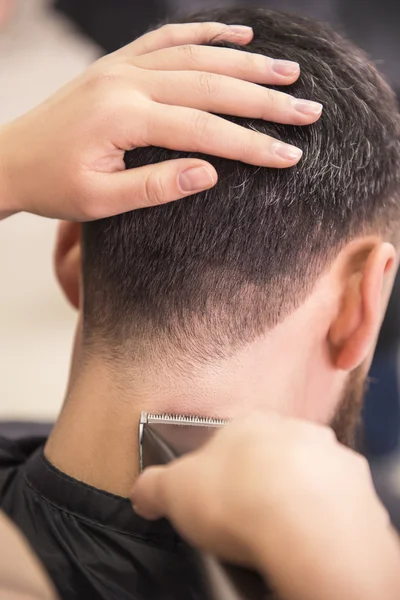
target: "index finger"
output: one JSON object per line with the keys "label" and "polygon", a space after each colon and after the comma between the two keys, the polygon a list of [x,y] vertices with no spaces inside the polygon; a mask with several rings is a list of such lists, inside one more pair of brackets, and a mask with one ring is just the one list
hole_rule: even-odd
{"label": "index finger", "polygon": [[165,48],[190,44],[209,44],[216,41],[229,41],[239,44],[247,44],[253,39],[253,31],[251,27],[236,25],[227,25],[216,22],[204,22],[202,23],[172,24],[165,25],[160,28],[146,34],[115,52],[114,55],[131,57],[138,56],[159,50]]}

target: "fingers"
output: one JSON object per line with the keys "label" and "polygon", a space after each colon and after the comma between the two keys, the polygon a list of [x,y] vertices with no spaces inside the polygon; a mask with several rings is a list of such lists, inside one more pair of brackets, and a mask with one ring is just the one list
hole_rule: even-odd
{"label": "fingers", "polygon": [[134,66],[150,70],[167,71],[200,71],[228,76],[239,79],[251,81],[255,83],[277,85],[289,85],[299,78],[300,70],[299,64],[291,61],[277,60],[258,54],[225,48],[187,44],[182,46],[158,50],[134,59]]}
{"label": "fingers", "polygon": [[216,171],[209,163],[195,159],[177,159],[111,174],[96,174],[96,183],[91,185],[90,196],[93,200],[93,204],[86,202],[84,219],[90,220],[110,216],[135,209],[158,205],[179,199],[214,186],[218,178]]}
{"label": "fingers", "polygon": [[167,515],[167,506],[164,505],[165,503],[163,491],[163,479],[166,471],[166,467],[152,467],[147,469],[138,479],[131,494],[131,499],[135,512],[144,518],[150,520],[157,520]]}
{"label": "fingers", "polygon": [[303,125],[313,123],[320,117],[322,110],[322,105],[316,102],[295,98],[285,93],[267,89],[259,85],[225,76],[202,72],[164,72],[157,73],[156,83],[151,92],[152,99],[160,103],[189,107],[209,112],[237,116],[259,119],[285,124]]}
{"label": "fingers", "polygon": [[237,44],[246,44],[250,42],[253,37],[253,32],[250,27],[235,25],[227,25],[215,22],[207,22],[203,23],[169,24],[146,34],[124,47],[117,51],[114,55],[137,56],[156,51],[161,49],[188,44],[206,44],[215,41],[230,41]]}
{"label": "fingers", "polygon": [[[303,151],[295,147],[278,141],[271,137],[240,126],[224,119],[208,113],[194,109],[153,103],[151,107],[151,118],[147,119],[143,128],[145,136],[140,145],[152,145],[177,150],[204,153],[244,162],[253,165],[277,168],[292,166],[300,160]],[[136,129],[131,132],[132,143],[131,147],[138,146]]]}

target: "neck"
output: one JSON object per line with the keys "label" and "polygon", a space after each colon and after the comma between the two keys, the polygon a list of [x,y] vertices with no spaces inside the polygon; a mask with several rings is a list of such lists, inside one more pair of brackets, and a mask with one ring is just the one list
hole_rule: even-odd
{"label": "neck", "polygon": [[126,393],[120,393],[119,387],[105,367],[98,362],[92,364],[76,377],[69,387],[62,411],[45,447],[45,454],[52,464],[68,475],[95,487],[127,498],[138,473],[138,428],[141,406],[133,390],[131,400]]}
{"label": "neck", "polygon": [[[45,448],[46,457],[58,468],[73,477],[96,487],[121,496],[128,496],[138,473],[138,429],[141,412],[187,414],[228,419],[239,418],[252,410],[271,410],[284,415],[293,415],[325,422],[330,415],[314,413],[314,407],[321,406],[320,398],[314,404],[310,403],[310,393],[306,382],[316,381],[319,389],[326,389],[327,382],[315,376],[315,365],[307,363],[305,345],[289,356],[286,336],[272,336],[270,341],[262,338],[226,361],[215,362],[187,373],[164,369],[158,365],[122,369],[99,357],[79,361],[70,383],[62,412]],[[311,393],[315,399],[315,390]]]}

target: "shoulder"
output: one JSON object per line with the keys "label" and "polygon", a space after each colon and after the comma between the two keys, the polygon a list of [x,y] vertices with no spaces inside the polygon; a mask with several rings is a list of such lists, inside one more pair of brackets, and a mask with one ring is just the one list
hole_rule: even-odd
{"label": "shoulder", "polygon": [[0,434],[0,470],[9,467],[15,467],[23,463],[40,447],[45,443],[47,437],[39,436],[31,436],[17,439],[13,439]]}
{"label": "shoulder", "polygon": [[25,462],[39,447],[44,445],[46,439],[50,432],[51,428],[51,424],[44,424],[24,422],[0,422],[0,469],[6,467],[13,467]]}
{"label": "shoulder", "polygon": [[3,435],[2,427],[0,427],[0,506],[5,510],[5,502],[7,497],[12,497],[18,486],[18,481],[23,480],[17,475],[22,472],[28,460],[40,447],[44,445],[46,438],[42,436],[34,436],[12,439],[14,438]]}

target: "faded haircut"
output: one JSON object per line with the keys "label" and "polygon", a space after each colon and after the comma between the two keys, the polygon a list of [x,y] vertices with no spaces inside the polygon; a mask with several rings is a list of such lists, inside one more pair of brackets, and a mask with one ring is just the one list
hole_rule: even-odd
{"label": "faded haircut", "polygon": [[208,159],[219,172],[219,181],[215,188],[175,203],[144,209],[86,224],[83,228],[84,340],[122,357],[134,348],[141,357],[151,352],[160,359],[179,354],[195,361],[228,355],[276,325],[304,301],[321,275],[346,242],[359,235],[375,233],[388,240],[399,227],[400,149],[399,116],[395,96],[363,52],[326,26],[309,19],[268,10],[267,9],[219,9],[188,17],[185,21],[216,21],[253,26],[255,39],[245,47],[224,43],[219,45],[301,63],[300,80],[284,90],[296,97],[307,98],[324,103],[323,116],[316,124],[303,127],[287,126],[254,119],[229,118],[235,122],[300,147],[305,152],[298,166],[287,169],[258,168],[234,161],[152,147],[137,149],[126,154],[126,167],[133,168],[170,159],[194,156]]}

